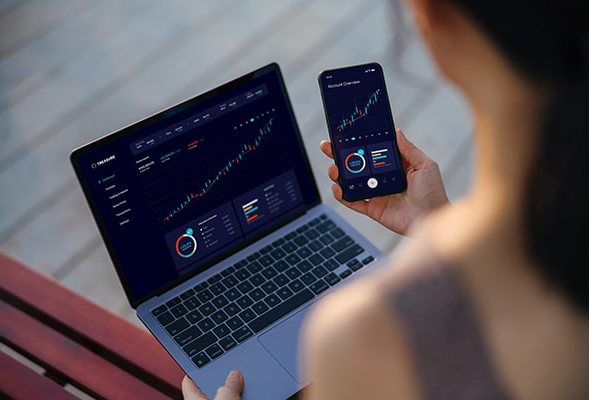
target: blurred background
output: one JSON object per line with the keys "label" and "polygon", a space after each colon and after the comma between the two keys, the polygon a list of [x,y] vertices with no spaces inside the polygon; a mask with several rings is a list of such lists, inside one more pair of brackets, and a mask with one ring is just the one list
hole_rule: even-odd
{"label": "blurred background", "polygon": [[391,252],[402,238],[340,205],[333,199],[326,171],[329,161],[319,151],[318,142],[328,136],[316,77],[321,69],[376,60],[383,65],[396,124],[414,143],[439,163],[450,199],[454,200],[467,192],[472,151],[470,138],[472,127],[465,101],[438,73],[421,42],[405,3],[394,0],[202,0],[161,1],[155,0],[0,0],[0,249],[133,322],[139,323],[127,302],[68,160],[72,149],[184,99],[202,92],[274,60],[281,65],[322,197],[385,252]]}

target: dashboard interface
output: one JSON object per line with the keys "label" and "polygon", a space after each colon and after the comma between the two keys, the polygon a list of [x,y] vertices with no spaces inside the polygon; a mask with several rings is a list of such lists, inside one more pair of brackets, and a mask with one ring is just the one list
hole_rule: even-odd
{"label": "dashboard interface", "polygon": [[211,92],[211,98],[203,101],[191,100],[161,113],[158,121],[137,129],[140,123],[76,151],[72,157],[88,198],[110,248],[114,253],[132,298],[136,301],[169,284],[179,277],[228,255],[236,248],[319,200],[315,186],[286,94],[276,67],[268,67],[260,76],[252,75],[235,86]]}
{"label": "dashboard interface", "polygon": [[332,139],[335,158],[340,174],[339,178],[345,199],[356,200],[402,191],[406,184],[402,172],[401,164],[395,139],[395,132],[382,71],[378,64],[373,63],[339,69],[324,71],[319,79],[323,96],[327,119]]}

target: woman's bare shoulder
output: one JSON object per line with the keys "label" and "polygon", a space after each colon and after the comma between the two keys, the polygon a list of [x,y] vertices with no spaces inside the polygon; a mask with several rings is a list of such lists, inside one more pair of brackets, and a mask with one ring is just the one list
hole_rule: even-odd
{"label": "woman's bare shoulder", "polygon": [[389,313],[388,307],[380,295],[380,282],[370,278],[360,280],[326,296],[314,306],[307,320],[303,337],[305,368],[313,384],[309,390],[312,398],[328,398],[332,399],[347,398],[418,398],[412,364],[402,331]]}

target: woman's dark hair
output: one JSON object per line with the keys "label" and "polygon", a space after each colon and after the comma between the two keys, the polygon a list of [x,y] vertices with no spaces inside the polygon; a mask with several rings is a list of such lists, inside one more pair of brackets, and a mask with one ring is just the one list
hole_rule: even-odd
{"label": "woman's dark hair", "polygon": [[524,204],[525,238],[528,253],[534,260],[546,282],[563,292],[572,303],[585,313],[588,309],[588,2],[577,1],[487,0],[452,0],[484,31],[525,79],[542,85],[553,93],[543,118],[538,148],[526,186]]}

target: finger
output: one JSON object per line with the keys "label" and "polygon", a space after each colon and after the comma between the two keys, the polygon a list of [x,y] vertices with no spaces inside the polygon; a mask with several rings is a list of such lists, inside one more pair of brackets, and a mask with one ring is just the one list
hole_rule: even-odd
{"label": "finger", "polygon": [[342,189],[339,184],[335,184],[331,186],[335,199],[345,206],[353,210],[362,214],[367,215],[368,207],[368,202],[363,200],[352,202],[346,201],[343,197],[342,193]]}
{"label": "finger", "polygon": [[323,153],[330,158],[334,158],[332,149],[331,142],[326,140],[322,140],[320,143],[320,148]]}
{"label": "finger", "polygon": [[427,161],[430,161],[430,158],[428,157],[410,141],[406,138],[401,129],[397,129],[396,132],[397,145],[402,157],[402,160],[406,166],[406,169],[418,167]]}
{"label": "finger", "polygon": [[185,376],[182,381],[182,389],[184,400],[211,400],[204,392],[200,390],[194,382],[187,376]]}
{"label": "finger", "polygon": [[243,388],[244,383],[242,373],[236,370],[232,370],[229,374],[226,379],[225,384],[219,388],[215,397],[215,400],[236,400],[240,399]]}
{"label": "finger", "polygon": [[331,164],[328,168],[328,175],[331,180],[335,182],[337,182],[338,181],[339,173],[337,166],[335,164]]}

